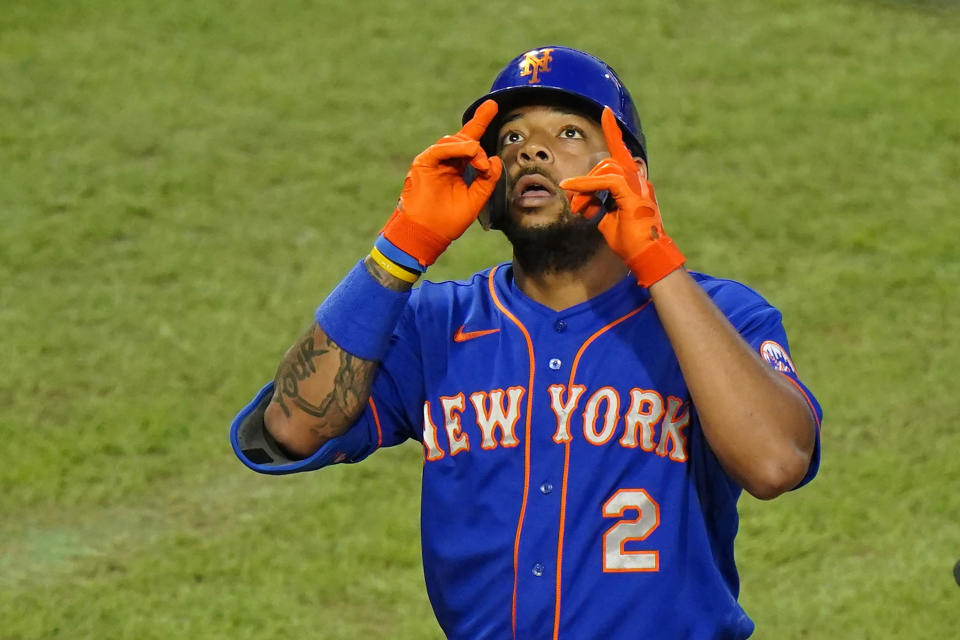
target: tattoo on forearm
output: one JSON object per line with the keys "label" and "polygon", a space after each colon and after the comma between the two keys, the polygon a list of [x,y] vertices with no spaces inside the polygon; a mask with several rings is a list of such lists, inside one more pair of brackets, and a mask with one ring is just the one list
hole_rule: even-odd
{"label": "tattoo on forearm", "polygon": [[292,415],[284,399],[285,395],[295,404],[300,405],[298,383],[306,379],[317,371],[313,359],[328,352],[328,349],[315,347],[315,341],[313,335],[308,335],[288,353],[283,362],[276,378],[276,387],[278,392],[274,394],[273,401],[278,404],[287,416]]}
{"label": "tattoo on forearm", "polygon": [[[310,334],[305,337],[287,353],[276,376],[275,391],[272,402],[278,404],[287,416],[291,416],[291,405],[312,416],[323,420],[323,425],[315,429],[319,436],[334,437],[336,428],[353,422],[362,409],[370,388],[377,362],[360,359],[342,350],[326,336],[317,331],[326,344],[316,347],[313,327]],[[338,353],[339,365],[333,377],[333,389],[317,403],[307,400],[301,393],[301,383],[318,373],[318,358],[332,352]]]}
{"label": "tattoo on forearm", "polygon": [[[315,325],[287,352],[277,372],[272,402],[278,405],[289,419],[296,409],[317,419],[314,431],[324,439],[337,436],[359,416],[368,397],[377,366],[376,362],[361,359],[342,350]],[[388,273],[368,256],[364,262],[367,271],[381,286],[396,291],[408,291],[413,285]],[[319,387],[324,388],[324,383],[303,384],[315,376],[323,376],[330,386],[330,392],[316,402]],[[335,371],[331,370],[334,352],[338,359]],[[304,397],[304,386],[310,389],[307,393],[313,400]]]}

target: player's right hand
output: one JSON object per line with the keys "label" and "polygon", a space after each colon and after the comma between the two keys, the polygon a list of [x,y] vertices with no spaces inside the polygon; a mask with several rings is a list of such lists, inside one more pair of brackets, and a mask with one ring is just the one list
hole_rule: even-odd
{"label": "player's right hand", "polygon": [[[432,265],[450,243],[461,235],[477,217],[481,209],[492,193],[502,172],[502,163],[498,157],[488,157],[478,142],[497,113],[498,107],[496,101],[488,100],[478,107],[473,117],[457,134],[444,137],[415,158],[405,179],[397,207],[382,231],[383,236],[398,248],[414,258],[424,267]],[[476,170],[477,177],[468,187],[462,175],[468,164]]]}

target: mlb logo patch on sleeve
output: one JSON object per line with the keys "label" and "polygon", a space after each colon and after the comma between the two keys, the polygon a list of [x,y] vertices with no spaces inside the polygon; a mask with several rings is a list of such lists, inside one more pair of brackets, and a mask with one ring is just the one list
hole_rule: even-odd
{"label": "mlb logo patch on sleeve", "polygon": [[760,354],[764,360],[780,372],[787,373],[796,374],[796,370],[792,361],[783,346],[773,340],[769,340],[762,343],[760,347]]}

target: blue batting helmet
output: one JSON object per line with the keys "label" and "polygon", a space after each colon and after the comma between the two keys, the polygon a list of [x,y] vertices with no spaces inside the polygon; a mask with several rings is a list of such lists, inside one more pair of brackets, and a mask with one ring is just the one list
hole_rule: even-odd
{"label": "blue batting helmet", "polygon": [[[646,161],[645,140],[636,108],[629,93],[611,67],[596,57],[578,50],[561,46],[549,46],[528,51],[513,59],[497,76],[489,92],[470,105],[463,114],[464,124],[472,117],[477,107],[487,99],[498,101],[500,115],[520,105],[543,102],[569,104],[579,108],[599,121],[603,107],[610,107],[620,124],[627,146]],[[496,152],[496,120],[489,129],[482,142],[488,153]]]}

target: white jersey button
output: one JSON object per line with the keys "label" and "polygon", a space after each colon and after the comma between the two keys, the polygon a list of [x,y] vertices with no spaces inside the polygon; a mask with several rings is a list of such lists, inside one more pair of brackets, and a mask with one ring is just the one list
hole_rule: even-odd
{"label": "white jersey button", "polygon": [[546,495],[552,492],[554,487],[550,482],[545,482],[540,486],[540,490],[542,494]]}
{"label": "white jersey button", "polygon": [[561,368],[562,364],[561,360],[557,359],[558,358],[554,358],[549,361],[548,365],[551,370],[558,370]]}
{"label": "white jersey button", "polygon": [[540,563],[536,563],[532,568],[532,574],[537,577],[543,576],[544,571],[544,565]]}

